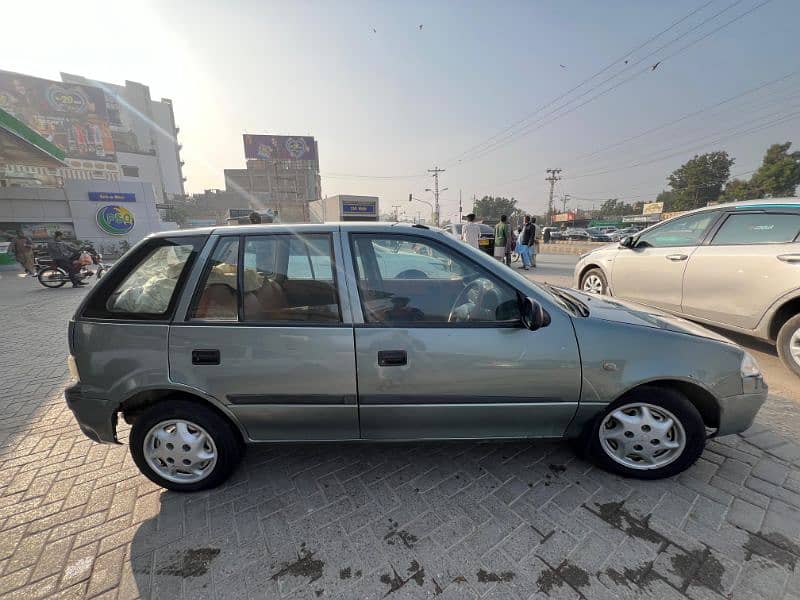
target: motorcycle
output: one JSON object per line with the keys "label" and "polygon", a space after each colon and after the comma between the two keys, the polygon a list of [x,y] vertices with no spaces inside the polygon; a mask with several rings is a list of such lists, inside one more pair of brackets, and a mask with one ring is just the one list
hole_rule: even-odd
{"label": "motorcycle", "polygon": [[[77,277],[80,281],[84,281],[94,276],[99,280],[108,267],[102,262],[102,255],[98,253],[90,246],[84,246],[71,259],[75,268]],[[47,258],[39,258],[35,260],[36,270],[34,274],[41,285],[50,288],[58,288],[70,281],[69,274],[56,264],[54,260]]]}

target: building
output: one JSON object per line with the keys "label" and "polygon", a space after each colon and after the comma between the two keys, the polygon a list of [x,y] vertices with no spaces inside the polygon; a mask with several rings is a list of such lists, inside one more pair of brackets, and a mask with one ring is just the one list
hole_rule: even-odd
{"label": "building", "polygon": [[259,211],[269,209],[276,214],[281,222],[309,222],[309,203],[321,199],[321,182],[319,172],[318,147],[313,137],[260,135],[244,134],[246,169],[224,169],[226,192],[239,195],[245,203],[239,207],[248,207]]}
{"label": "building", "polygon": [[109,125],[122,181],[145,181],[153,184],[159,201],[168,203],[174,196],[184,196],[184,178],[182,170],[183,163],[180,157],[181,146],[176,139],[179,129],[176,124],[171,100],[163,98],[159,101],[151,99],[149,86],[126,80],[124,85],[101,82],[78,75],[61,72],[62,82],[98,88],[104,93]]}
{"label": "building", "polygon": [[[20,230],[42,247],[51,239],[55,231],[62,231],[67,239],[89,241],[101,252],[112,255],[118,254],[152,232],[175,228],[175,224],[162,222],[157,207],[157,198],[152,184],[143,182],[112,181],[105,179],[87,180],[62,177],[66,156],[63,150],[5,111],[0,110],[0,247],[4,247]],[[5,253],[0,264],[9,262]]]}
{"label": "building", "polygon": [[317,223],[336,221],[379,221],[379,198],[371,196],[337,195],[309,203],[310,221]]}

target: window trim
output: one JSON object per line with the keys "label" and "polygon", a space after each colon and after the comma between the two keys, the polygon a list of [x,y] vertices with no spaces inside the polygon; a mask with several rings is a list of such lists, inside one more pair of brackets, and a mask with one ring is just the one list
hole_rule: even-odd
{"label": "window trim", "polygon": [[[721,218],[726,212],[716,208],[706,211],[697,211],[692,214],[682,215],[641,232],[636,237],[633,249],[653,249],[655,250],[665,248],[688,247],[697,247],[708,244],[710,234],[715,233]],[[678,220],[696,216],[702,213],[711,213],[713,217],[704,231],[703,235],[695,244],[679,244],[671,245],[638,247],[639,241],[643,233],[650,233],[662,228],[664,226],[678,221]]]}
{"label": "window trim", "polygon": [[[496,329],[525,328],[521,319],[503,321],[445,322],[420,322],[416,321],[368,322],[360,287],[360,278],[357,264],[356,239],[360,237],[369,239],[377,237],[384,238],[408,238],[418,240],[424,240],[431,245],[452,253],[465,260],[481,272],[487,275],[492,279],[511,289],[516,295],[519,308],[522,308],[522,300],[525,295],[520,289],[501,278],[497,277],[482,265],[469,256],[463,253],[457,248],[434,238],[413,233],[397,232],[367,232],[349,231],[347,235],[356,287],[355,292],[358,298],[363,321],[354,325],[357,328],[364,328],[441,329],[445,328],[460,329],[470,328],[477,329]],[[367,271],[374,267],[383,282],[373,247],[370,258],[360,255]],[[367,262],[376,264],[367,266]]]}
{"label": "window trim", "polygon": [[711,247],[753,246],[776,246],[786,244],[791,244],[800,241],[800,230],[793,240],[773,242],[737,243],[715,244],[714,240],[727,221],[731,218],[740,215],[756,214],[771,215],[789,215],[797,217],[800,215],[797,211],[786,210],[784,211],[756,210],[738,210],[726,212],[724,218],[716,225],[712,235],[708,239],[707,245]]}
{"label": "window trim", "polygon": [[[209,238],[207,235],[176,235],[145,238],[116,263],[87,296],[78,309],[77,317],[80,321],[148,324],[171,324],[184,292],[186,284]],[[192,250],[176,283],[169,305],[164,313],[145,313],[113,312],[107,309],[107,304],[111,295],[122,283],[135,267],[140,265],[146,255],[154,249],[170,245],[191,245]],[[91,315],[87,314],[94,303],[102,300],[102,309]],[[180,243],[183,239],[187,242]]]}
{"label": "window trim", "polygon": [[[175,325],[188,326],[285,327],[353,327],[344,322],[341,288],[338,283],[337,272],[337,264],[332,232],[322,231],[310,232],[284,232],[248,233],[229,235],[220,235],[209,252],[201,271],[182,321],[171,323]],[[275,320],[263,321],[249,321],[244,319],[244,254],[248,238],[264,238],[284,236],[297,237],[298,235],[323,237],[327,239],[329,246],[333,284],[337,300],[338,321]],[[190,317],[202,294],[210,265],[215,252],[219,244],[232,238],[238,238],[237,295],[237,320],[207,320]]]}

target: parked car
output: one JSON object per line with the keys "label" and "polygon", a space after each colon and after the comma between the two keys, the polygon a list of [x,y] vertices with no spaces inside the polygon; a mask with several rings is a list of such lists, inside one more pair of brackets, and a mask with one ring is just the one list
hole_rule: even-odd
{"label": "parked car", "polygon": [[[495,231],[491,225],[479,223],[480,230],[481,230],[479,242],[480,248],[482,250],[491,256],[493,256],[494,251]],[[461,239],[463,224],[459,223],[451,223],[445,227],[445,231],[452,236],[460,240]]]}
{"label": "parked car", "polygon": [[589,241],[598,242],[608,242],[612,241],[611,234],[617,229],[612,227],[588,227],[586,231]]}
{"label": "parked car", "polygon": [[248,443],[493,438],[571,438],[602,467],[624,475],[650,479],[681,473],[701,455],[709,429],[719,437],[749,428],[768,390],[751,355],[718,335],[670,315],[612,299],[536,284],[441,231],[381,223],[237,226],[159,233],[146,238],[124,255],[86,297],[69,323],[69,367],[74,379],[65,396],[84,434],[98,442],[116,443],[118,414],[132,425],[128,438],[133,461],[148,478],[169,490],[190,491],[217,486],[232,473]]}
{"label": "parked car", "polygon": [[611,241],[616,242],[620,241],[624,237],[633,235],[639,232],[640,229],[633,227],[625,227],[627,228],[618,229],[608,234]]}
{"label": "parked car", "polygon": [[589,235],[586,229],[578,228],[567,228],[562,234],[562,239],[574,241],[589,241]]}
{"label": "parked car", "polygon": [[621,240],[620,244],[602,248],[581,257],[574,271],[574,285],[585,292],[607,294],[653,306],[696,321],[756,337],[774,344],[784,364],[800,376],[800,220],[800,198],[751,201],[703,208],[664,222]]}

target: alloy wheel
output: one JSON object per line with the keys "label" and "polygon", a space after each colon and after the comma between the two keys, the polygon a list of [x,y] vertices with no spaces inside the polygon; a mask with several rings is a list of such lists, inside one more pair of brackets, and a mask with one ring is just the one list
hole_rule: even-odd
{"label": "alloy wheel", "polygon": [[789,347],[790,355],[792,359],[796,364],[800,365],[800,329],[797,329],[790,338],[789,343]]}
{"label": "alloy wheel", "polygon": [[603,294],[603,283],[601,279],[598,275],[592,274],[585,278],[583,285],[583,291],[596,294]]}
{"label": "alloy wheel", "polygon": [[611,459],[628,468],[639,470],[657,469],[666,466],[678,458],[683,452],[686,446],[686,435],[683,425],[671,412],[661,407],[645,403],[634,403],[619,407],[606,416],[600,426],[598,433],[602,448]]}

